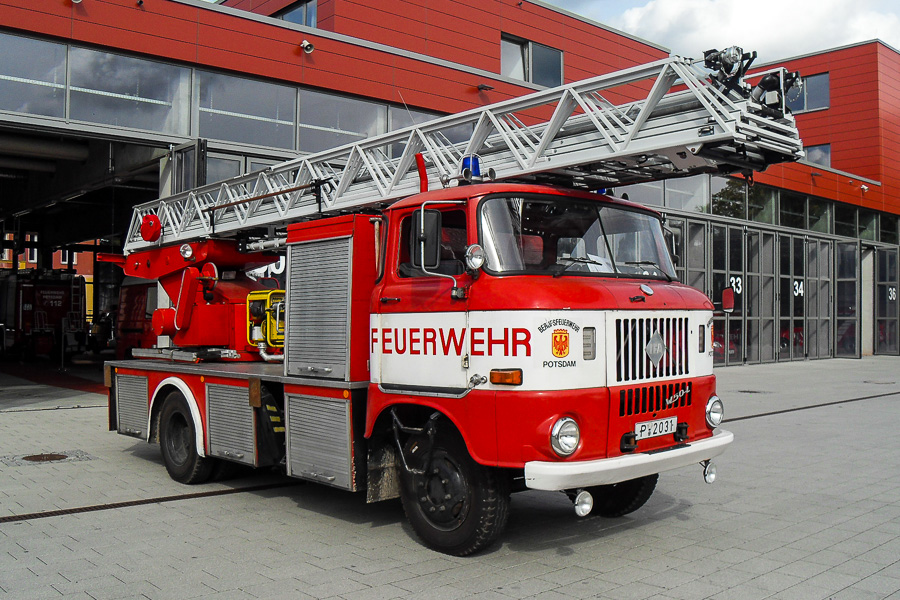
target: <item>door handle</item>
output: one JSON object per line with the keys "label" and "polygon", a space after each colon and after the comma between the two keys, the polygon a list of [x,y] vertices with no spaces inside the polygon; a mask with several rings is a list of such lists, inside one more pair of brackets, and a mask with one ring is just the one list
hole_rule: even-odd
{"label": "door handle", "polygon": [[381,296],[380,301],[382,304],[386,304],[392,302],[400,302],[402,298],[396,297],[382,297]]}

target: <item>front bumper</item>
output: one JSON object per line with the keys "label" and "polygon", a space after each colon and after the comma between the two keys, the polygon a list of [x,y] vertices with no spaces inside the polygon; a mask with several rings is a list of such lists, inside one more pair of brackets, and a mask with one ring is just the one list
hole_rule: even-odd
{"label": "front bumper", "polygon": [[669,450],[625,455],[617,457],[590,461],[556,462],[534,461],[525,463],[525,483],[528,488],[543,490],[558,490],[578,488],[617,483],[701,462],[722,454],[734,437],[731,432],[719,429],[711,437]]}

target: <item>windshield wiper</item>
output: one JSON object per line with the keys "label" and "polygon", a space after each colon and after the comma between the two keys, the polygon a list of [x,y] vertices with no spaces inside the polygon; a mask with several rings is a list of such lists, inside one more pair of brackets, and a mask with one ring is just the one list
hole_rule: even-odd
{"label": "windshield wiper", "polygon": [[[567,269],[575,264],[590,264],[597,265],[608,270],[609,265],[586,257],[561,257],[556,260],[558,261],[552,268],[554,278],[561,276]],[[564,264],[560,261],[570,261],[568,264]]]}
{"label": "windshield wiper", "polygon": [[643,260],[639,261],[627,261],[623,264],[630,266],[651,266],[664,275],[669,282],[673,281],[672,277],[667,273],[655,262],[651,260]]}

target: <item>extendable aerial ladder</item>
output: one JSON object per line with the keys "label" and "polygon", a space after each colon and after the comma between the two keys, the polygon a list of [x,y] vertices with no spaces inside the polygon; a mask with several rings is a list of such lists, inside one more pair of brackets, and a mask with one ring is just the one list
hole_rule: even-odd
{"label": "extendable aerial ladder", "polygon": [[[463,156],[479,155],[482,174],[491,179],[543,181],[590,189],[597,189],[702,173],[758,172],[775,163],[797,160],[805,156],[794,120],[785,107],[785,93],[800,77],[779,68],[746,77],[746,69],[754,56],[733,48],[722,52],[708,51],[703,61],[672,57],[438,119],[348,145],[287,161],[260,171],[136,206],[125,243],[125,253],[198,239],[233,236],[318,216],[384,205],[422,190],[422,180],[431,188],[447,186],[468,176],[461,166]],[[151,214],[158,218],[163,233],[151,243],[141,237],[141,223]],[[615,104],[606,98],[633,98],[642,93],[644,98]],[[744,79],[760,80],[754,88]]]}

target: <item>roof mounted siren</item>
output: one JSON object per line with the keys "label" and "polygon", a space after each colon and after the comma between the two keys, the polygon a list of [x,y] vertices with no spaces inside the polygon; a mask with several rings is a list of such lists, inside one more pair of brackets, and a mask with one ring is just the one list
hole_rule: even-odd
{"label": "roof mounted siren", "polygon": [[496,174],[493,168],[488,168],[487,172],[482,175],[481,164],[481,159],[479,155],[475,154],[463,155],[461,162],[460,179],[460,184],[486,181],[491,181],[496,179]]}

